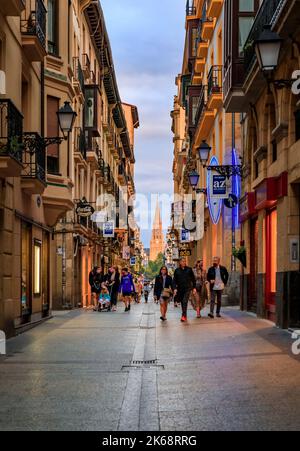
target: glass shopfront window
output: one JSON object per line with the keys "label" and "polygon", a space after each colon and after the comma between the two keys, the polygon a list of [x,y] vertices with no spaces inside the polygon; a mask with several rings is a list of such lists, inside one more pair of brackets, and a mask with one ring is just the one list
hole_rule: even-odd
{"label": "glass shopfront window", "polygon": [[34,296],[40,296],[41,294],[41,242],[36,240],[34,242],[34,250],[33,254],[34,258],[34,268],[33,287],[33,292]]}

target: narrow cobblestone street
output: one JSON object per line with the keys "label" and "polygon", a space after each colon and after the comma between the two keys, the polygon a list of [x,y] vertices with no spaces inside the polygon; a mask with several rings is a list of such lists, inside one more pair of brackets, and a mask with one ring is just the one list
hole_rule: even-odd
{"label": "narrow cobblestone street", "polygon": [[8,342],[8,356],[0,358],[0,430],[75,430],[114,431],[145,430],[149,431],[230,430],[296,430],[300,428],[299,410],[300,406],[299,358],[291,354],[291,336],[286,332],[276,329],[271,324],[230,308],[224,311],[224,318],[217,320],[195,320],[193,311],[189,311],[190,321],[186,326],[179,323],[179,311],[171,307],[168,322],[160,325],[158,307],[151,303],[134,306],[130,314],[124,314],[121,305],[117,314],[100,314],[89,311],[78,311],[54,313],[54,317],[46,323]]}

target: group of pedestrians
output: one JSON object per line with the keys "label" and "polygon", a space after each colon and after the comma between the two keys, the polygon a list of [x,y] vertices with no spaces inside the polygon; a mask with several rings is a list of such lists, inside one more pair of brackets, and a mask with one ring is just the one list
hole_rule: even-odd
{"label": "group of pedestrians", "polygon": [[[222,295],[229,279],[229,275],[227,269],[220,264],[220,258],[216,256],[213,260],[213,266],[206,272],[202,260],[197,261],[194,268],[188,267],[186,258],[182,258],[179,263],[179,267],[175,270],[174,277],[170,277],[167,266],[163,266],[155,280],[154,291],[154,301],[160,304],[161,321],[166,322],[169,302],[173,299],[176,308],[180,303],[182,310],[181,322],[187,322],[187,316],[188,304],[190,300],[198,318],[201,318],[201,312],[209,299],[210,303],[210,310],[209,317],[214,319],[216,310],[216,317],[221,318]],[[118,300],[122,300],[125,306],[125,312],[130,312],[132,301],[141,302],[142,293],[144,293],[146,304],[151,290],[150,284],[143,284],[141,280],[136,280],[130,272],[128,268],[122,268],[121,275],[117,266],[112,266],[106,275],[101,267],[95,267],[91,272],[89,276],[89,282],[91,287],[93,303],[95,311],[116,311]]]}
{"label": "group of pedestrians", "polygon": [[175,271],[173,279],[169,274],[167,267],[163,266],[161,269],[160,274],[156,277],[154,291],[154,298],[155,302],[160,303],[161,315],[161,319],[164,323],[167,319],[167,311],[170,300],[174,297],[174,304],[176,308],[180,303],[182,310],[181,322],[187,322],[187,314],[188,304],[190,300],[197,314],[197,318],[201,318],[201,311],[204,307],[207,300],[210,300],[210,310],[209,317],[214,319],[215,311],[215,307],[217,304],[216,314],[219,319],[221,316],[222,294],[228,282],[229,276],[227,269],[220,265],[220,258],[216,257],[213,260],[213,265],[206,274],[202,260],[197,261],[194,269],[187,266],[187,261],[184,257],[180,261],[179,266]]}
{"label": "group of pedestrians", "polygon": [[105,274],[102,267],[96,267],[90,272],[89,277],[89,283],[91,288],[93,307],[94,305],[94,311],[100,311],[98,312],[107,311],[116,311],[121,280],[120,279],[120,274],[119,270],[117,266],[113,266],[109,269],[107,274]]}
{"label": "group of pedestrians", "polygon": [[116,312],[117,308],[118,299],[121,298],[125,306],[125,312],[131,311],[131,303],[134,298],[136,302],[140,302],[141,295],[140,282],[135,281],[132,275],[127,268],[123,268],[120,275],[119,268],[116,266],[112,266],[106,275],[102,267],[96,267],[89,273],[89,282],[91,289],[93,306],[95,311],[101,312],[106,311]]}

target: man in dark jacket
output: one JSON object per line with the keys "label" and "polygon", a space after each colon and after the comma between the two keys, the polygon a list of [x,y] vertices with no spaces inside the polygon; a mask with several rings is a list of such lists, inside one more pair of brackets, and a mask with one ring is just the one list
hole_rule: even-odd
{"label": "man in dark jacket", "polygon": [[196,281],[194,273],[192,268],[188,267],[186,259],[182,258],[180,261],[179,267],[175,270],[174,277],[174,287],[175,291],[174,293],[177,298],[181,303],[182,307],[182,316],[181,321],[186,323],[187,319],[187,312],[188,304],[192,290],[196,295]]}
{"label": "man in dark jacket", "polygon": [[211,308],[210,312],[209,317],[213,319],[214,317],[215,304],[217,303],[217,317],[221,319],[221,312],[222,298],[223,292],[227,284],[229,279],[229,275],[227,269],[220,265],[220,258],[216,256],[213,260],[213,266],[209,270],[207,274],[207,279],[210,284],[211,300]]}

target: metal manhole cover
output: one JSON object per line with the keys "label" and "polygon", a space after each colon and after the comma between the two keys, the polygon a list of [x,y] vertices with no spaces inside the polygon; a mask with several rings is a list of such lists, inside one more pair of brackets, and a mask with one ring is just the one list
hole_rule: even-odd
{"label": "metal manhole cover", "polygon": [[158,364],[157,360],[134,360],[136,361],[132,361],[129,365],[124,365],[122,366],[122,370],[129,369],[152,369],[157,368],[162,369],[166,368],[162,365]]}

